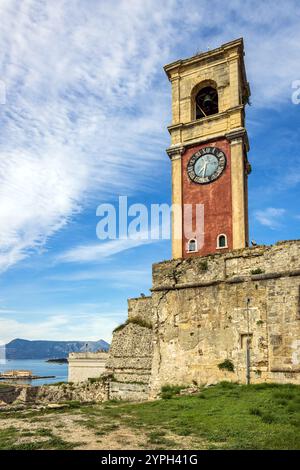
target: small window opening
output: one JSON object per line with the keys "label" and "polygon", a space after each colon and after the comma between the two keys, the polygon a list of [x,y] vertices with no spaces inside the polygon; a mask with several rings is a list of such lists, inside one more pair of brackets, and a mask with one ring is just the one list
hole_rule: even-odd
{"label": "small window opening", "polygon": [[223,234],[222,234],[218,236],[217,247],[218,248],[223,249],[221,248],[226,248],[228,247],[227,242],[227,236]]}
{"label": "small window opening", "polygon": [[197,250],[197,244],[195,239],[191,239],[190,241],[189,239],[188,246],[188,252],[196,252]]}

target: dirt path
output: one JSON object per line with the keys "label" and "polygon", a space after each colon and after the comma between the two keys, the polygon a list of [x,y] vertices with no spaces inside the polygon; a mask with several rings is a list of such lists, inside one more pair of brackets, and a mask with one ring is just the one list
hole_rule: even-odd
{"label": "dirt path", "polygon": [[119,450],[160,449],[177,448],[181,449],[202,448],[207,448],[204,442],[197,442],[189,437],[177,436],[161,430],[154,431],[144,428],[136,429],[119,422],[118,420],[113,421],[104,420],[102,416],[93,417],[83,415],[79,412],[68,412],[61,414],[45,415],[26,418],[25,416],[17,419],[13,418],[0,419],[1,430],[13,428],[17,429],[18,436],[14,443],[14,446],[46,442],[50,434],[54,439],[58,438],[67,444],[74,444],[74,450]]}

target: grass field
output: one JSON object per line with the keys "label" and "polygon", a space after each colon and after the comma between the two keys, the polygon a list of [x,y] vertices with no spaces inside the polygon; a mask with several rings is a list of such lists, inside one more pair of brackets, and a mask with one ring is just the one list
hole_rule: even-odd
{"label": "grass field", "polygon": [[0,412],[0,449],[166,449],[300,449],[300,387],[293,385],[263,384],[248,386],[224,383],[202,390],[195,396],[175,396],[176,388],[166,386],[163,395],[166,399],[143,403],[108,402],[102,404],[84,405],[73,402],[63,408],[9,412]]}

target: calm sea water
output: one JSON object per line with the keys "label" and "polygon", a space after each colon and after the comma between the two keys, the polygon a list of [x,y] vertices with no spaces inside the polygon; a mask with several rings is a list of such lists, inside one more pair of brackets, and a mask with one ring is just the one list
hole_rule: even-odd
{"label": "calm sea water", "polygon": [[18,380],[14,383],[24,383],[34,385],[39,385],[64,381],[65,383],[68,379],[68,364],[49,363],[44,360],[4,360],[0,362],[0,372],[11,370],[31,370],[34,375],[43,376],[49,376],[54,374],[55,378],[47,379],[38,379],[30,381],[26,380]]}

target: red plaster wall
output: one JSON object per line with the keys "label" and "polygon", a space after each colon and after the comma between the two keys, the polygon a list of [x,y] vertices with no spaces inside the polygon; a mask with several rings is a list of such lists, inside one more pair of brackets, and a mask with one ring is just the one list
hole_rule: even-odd
{"label": "red plaster wall", "polygon": [[[187,248],[188,240],[183,236],[183,257],[198,256],[202,256],[213,253],[232,250],[232,209],[231,186],[231,164],[230,145],[226,139],[222,139],[212,143],[208,143],[190,148],[186,151],[182,158],[182,200],[183,204],[204,204],[204,246],[195,253],[189,253]],[[187,165],[192,155],[200,149],[207,146],[216,147],[223,151],[226,155],[227,163],[226,167],[222,174],[218,179],[211,183],[202,185],[192,182],[189,177],[187,171]],[[217,237],[221,234],[227,234],[228,249],[217,249]],[[193,205],[193,229],[195,229],[196,213]]]}

